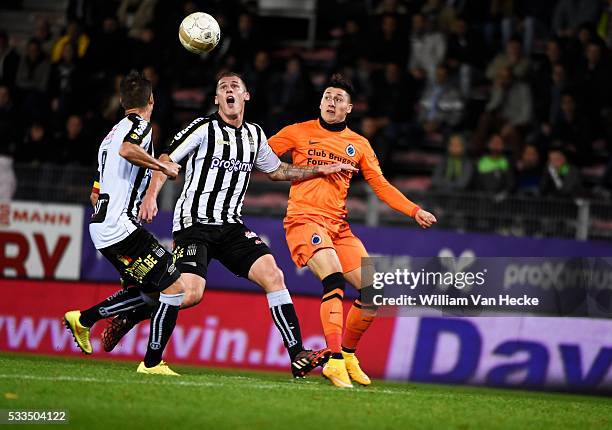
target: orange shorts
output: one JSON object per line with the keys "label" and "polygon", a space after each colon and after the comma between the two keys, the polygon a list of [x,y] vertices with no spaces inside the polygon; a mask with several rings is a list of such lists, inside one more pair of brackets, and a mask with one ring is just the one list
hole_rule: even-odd
{"label": "orange shorts", "polygon": [[338,255],[344,274],[361,267],[361,259],[369,256],[362,242],[352,233],[347,221],[337,221],[322,217],[310,217],[308,218],[285,218],[284,223],[286,239],[292,259],[298,267],[304,267],[317,250],[328,248],[333,248]]}

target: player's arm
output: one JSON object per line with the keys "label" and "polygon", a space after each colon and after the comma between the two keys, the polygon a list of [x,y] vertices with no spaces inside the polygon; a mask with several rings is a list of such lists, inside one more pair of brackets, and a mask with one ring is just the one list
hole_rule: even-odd
{"label": "player's arm", "polygon": [[[159,161],[163,163],[174,163],[179,162],[183,159],[199,145],[204,137],[200,130],[201,126],[195,126],[202,121],[202,118],[198,118],[190,124],[187,128],[176,134],[169,145],[159,157]],[[139,211],[139,218],[142,222],[149,223],[158,214],[157,198],[168,177],[160,171],[154,171]]]}
{"label": "player's arm", "polygon": [[386,203],[390,207],[406,215],[414,218],[421,227],[426,228],[430,227],[437,221],[434,215],[422,209],[416,204],[403,195],[398,189],[388,182],[383,175],[376,157],[370,145],[366,143],[363,156],[360,161],[360,167],[365,178],[379,199]]}
{"label": "player's arm", "polygon": [[100,181],[100,175],[99,171],[96,171],[96,175],[95,176],[90,194],[90,201],[94,209],[98,201],[100,189],[99,179]]}
{"label": "player's arm", "polygon": [[348,164],[340,163],[317,166],[302,166],[286,163],[281,161],[279,167],[275,170],[266,174],[272,181],[299,181],[309,179],[317,176],[328,175],[344,171],[358,172],[358,169]]}
{"label": "player's arm", "polygon": [[158,171],[169,177],[174,178],[177,176],[181,166],[171,161],[162,161],[153,157],[139,145],[127,140],[120,145],[119,155],[127,160],[131,163],[138,166],[148,168],[155,171]]}
{"label": "player's arm", "polygon": [[257,130],[261,133],[262,139],[255,165],[260,170],[267,174],[270,179],[274,181],[300,181],[323,175],[328,175],[344,171],[350,171],[355,172],[359,170],[348,164],[340,163],[317,166],[301,166],[282,162],[278,157],[289,151],[294,149],[297,139],[296,134],[299,133],[299,124],[290,126],[284,128],[275,135],[268,141],[260,128]]}

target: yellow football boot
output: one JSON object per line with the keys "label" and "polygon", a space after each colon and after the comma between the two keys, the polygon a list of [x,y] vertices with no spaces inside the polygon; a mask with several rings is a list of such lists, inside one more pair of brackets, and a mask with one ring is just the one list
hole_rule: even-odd
{"label": "yellow football boot", "polygon": [[79,310],[69,311],[70,312],[65,313],[64,318],[64,322],[68,330],[70,330],[78,347],[86,354],[92,354],[93,350],[92,346],[90,342],[90,329],[82,325],[79,321],[81,314]]}
{"label": "yellow football boot", "polygon": [[359,362],[357,358],[354,353],[348,353],[343,351],[342,354],[344,358],[346,368],[351,380],[356,382],[361,385],[366,386],[371,384],[371,380],[363,371],[359,366]]}
{"label": "yellow football boot", "polygon": [[168,376],[179,376],[181,375],[170,369],[166,363],[162,360],[159,364],[153,367],[149,368],[145,366],[144,361],[140,363],[137,369],[137,373]]}
{"label": "yellow football boot", "polygon": [[347,372],[347,369],[345,364],[345,360],[339,359],[330,358],[326,365],[323,367],[322,374],[324,377],[331,381],[334,386],[341,388],[353,388],[350,378]]}

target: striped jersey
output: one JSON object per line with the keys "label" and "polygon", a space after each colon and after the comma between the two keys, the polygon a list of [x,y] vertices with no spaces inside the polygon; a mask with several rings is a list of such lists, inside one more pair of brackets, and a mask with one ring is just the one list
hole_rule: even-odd
{"label": "striped jersey", "polygon": [[98,180],[100,189],[98,201],[89,226],[90,235],[96,248],[101,249],[117,243],[124,239],[140,226],[136,221],[140,206],[151,177],[150,170],[133,164],[119,154],[120,147],[124,141],[141,146],[145,150],[153,157],[153,152],[151,124],[137,114],[129,114],[113,127],[101,143],[98,153]]}
{"label": "striped jersey", "polygon": [[181,230],[196,223],[211,224],[241,223],[241,210],[245,193],[248,187],[251,171],[255,168],[268,174],[279,168],[281,162],[271,149],[260,126],[246,122],[237,128],[223,121],[220,115],[216,113],[210,116],[198,118],[181,131],[175,135],[166,152],[173,161],[178,163],[186,158],[185,181],[183,189],[175,207],[173,226],[173,231]]}

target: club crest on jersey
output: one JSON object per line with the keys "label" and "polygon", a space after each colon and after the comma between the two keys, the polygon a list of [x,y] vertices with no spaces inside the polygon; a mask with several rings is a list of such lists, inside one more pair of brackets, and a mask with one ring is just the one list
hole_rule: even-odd
{"label": "club crest on jersey", "polygon": [[127,256],[123,256],[119,255],[118,257],[117,255],[117,259],[123,263],[123,264],[127,266],[132,263],[133,259],[131,257]]}
{"label": "club crest on jersey", "polygon": [[356,152],[355,147],[351,144],[349,144],[345,149],[346,154],[352,157],[354,156]]}
{"label": "club crest on jersey", "polygon": [[321,236],[316,233],[314,233],[311,238],[311,243],[316,246],[320,244],[321,244],[322,240]]}
{"label": "club crest on jersey", "polygon": [[254,232],[250,231],[246,231],[245,234],[246,239],[257,238],[257,234]]}

